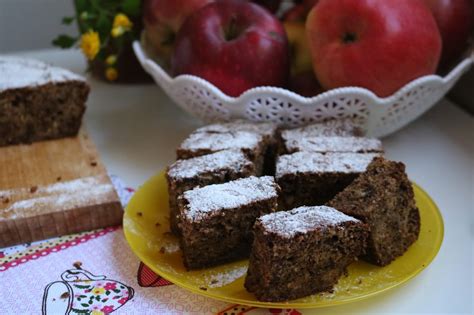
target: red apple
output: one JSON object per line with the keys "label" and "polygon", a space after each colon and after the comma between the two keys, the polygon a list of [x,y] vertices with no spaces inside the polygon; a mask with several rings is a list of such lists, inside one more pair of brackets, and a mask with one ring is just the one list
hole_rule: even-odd
{"label": "red apple", "polygon": [[287,22],[306,21],[307,16],[312,8],[314,7],[318,1],[319,0],[306,0],[299,3],[298,3],[284,13],[283,17],[283,21]]}
{"label": "red apple", "polygon": [[143,4],[144,36],[147,49],[163,63],[167,65],[170,59],[176,35],[182,24],[190,14],[213,0],[145,0]]}
{"label": "red apple", "polygon": [[258,86],[284,86],[287,81],[289,69],[288,41],[282,23],[268,11],[258,5],[246,1],[236,0],[220,0],[209,4],[192,14],[181,27],[176,40],[171,62],[173,75],[190,74],[204,78],[215,85],[228,95],[237,96],[248,89]]}
{"label": "red apple", "polygon": [[281,2],[281,0],[254,0],[252,1],[266,8],[271,12],[273,13],[277,12],[280,6]]}
{"label": "red apple", "polygon": [[309,39],[313,62],[313,68],[318,79],[325,89],[329,89],[346,86],[355,86],[364,87],[383,97],[390,95],[412,80],[421,76],[434,73],[438,64],[441,52],[441,37],[435,21],[428,7],[420,1],[414,0],[320,0],[310,13],[306,23],[307,35]]}
{"label": "red apple", "polygon": [[468,44],[468,39],[474,27],[474,5],[472,0],[424,0],[426,4],[430,7],[439,28],[442,39],[442,52],[440,65],[444,68],[450,65],[458,59],[465,50]]}

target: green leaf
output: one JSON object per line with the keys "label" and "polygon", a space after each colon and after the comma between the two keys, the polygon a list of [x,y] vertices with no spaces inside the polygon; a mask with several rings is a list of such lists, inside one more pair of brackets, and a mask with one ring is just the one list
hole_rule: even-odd
{"label": "green leaf", "polygon": [[107,37],[111,34],[110,33],[112,26],[112,22],[110,18],[108,18],[106,14],[101,13],[97,19],[96,28],[100,35],[102,41]]}
{"label": "green leaf", "polygon": [[81,289],[86,289],[90,288],[90,285],[85,285],[73,284],[74,287]]}
{"label": "green leaf", "polygon": [[124,0],[122,3],[122,10],[126,15],[134,17],[138,16],[140,13],[140,9],[141,1],[139,0]]}
{"label": "green leaf", "polygon": [[66,25],[70,25],[75,19],[76,18],[72,16],[70,17],[63,17],[62,20],[62,24]]}
{"label": "green leaf", "polygon": [[90,5],[88,0],[75,0],[74,2],[75,4],[76,12],[80,14],[81,13],[85,11],[89,11],[90,9]]}
{"label": "green leaf", "polygon": [[[62,34],[61,34],[52,41],[52,43],[53,45],[64,49],[72,47],[76,42],[77,40],[77,38],[72,37],[68,35]],[[89,287],[87,286],[83,287],[85,288]]]}
{"label": "green leaf", "polygon": [[89,307],[89,304],[85,303],[81,303],[81,306],[85,307]]}
{"label": "green leaf", "polygon": [[90,310],[86,309],[85,310],[77,309],[73,308],[72,311],[73,313],[82,314],[89,314],[90,312]]}

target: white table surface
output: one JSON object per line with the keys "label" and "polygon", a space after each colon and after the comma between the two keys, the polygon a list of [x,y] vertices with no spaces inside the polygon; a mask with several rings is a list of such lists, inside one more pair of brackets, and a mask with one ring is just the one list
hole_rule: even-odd
{"label": "white table surface", "polygon": [[[388,158],[405,162],[410,177],[428,192],[439,207],[444,217],[445,235],[441,250],[430,266],[407,284],[376,297],[359,302],[335,307],[310,311],[315,314],[454,314],[473,312],[473,277],[474,225],[472,216],[474,205],[474,119],[448,101],[444,99],[425,115],[404,129],[383,139]],[[112,85],[88,78],[92,87],[84,122],[101,155],[102,159],[110,173],[118,175],[131,187],[137,187],[152,175],[174,160],[174,150],[187,134],[201,124],[175,106],[156,85]],[[37,58],[84,74],[85,61],[78,51],[43,50],[15,54]]]}

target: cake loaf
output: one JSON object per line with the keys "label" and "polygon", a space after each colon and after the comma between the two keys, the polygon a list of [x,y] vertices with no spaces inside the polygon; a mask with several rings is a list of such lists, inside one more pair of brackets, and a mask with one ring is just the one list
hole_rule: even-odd
{"label": "cake loaf", "polygon": [[76,136],[79,130],[85,109],[85,105],[89,92],[89,88],[84,78],[67,70],[49,65],[37,60],[0,56],[0,146],[24,143],[29,143],[44,140]]}

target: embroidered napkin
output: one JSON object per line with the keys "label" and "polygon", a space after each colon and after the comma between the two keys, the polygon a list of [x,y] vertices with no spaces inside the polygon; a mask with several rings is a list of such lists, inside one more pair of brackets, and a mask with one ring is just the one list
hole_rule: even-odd
{"label": "embroidered napkin", "polygon": [[[13,247],[0,250],[0,314],[7,314],[13,312],[17,314],[29,313],[58,314],[141,314],[145,313],[164,314],[302,314],[296,310],[264,309],[232,304],[215,300],[189,292],[176,286],[157,275],[138,260],[127,244],[121,227],[112,227],[94,231],[86,232]],[[116,178],[111,177],[123,203],[127,203],[133,191],[127,188]]]}

